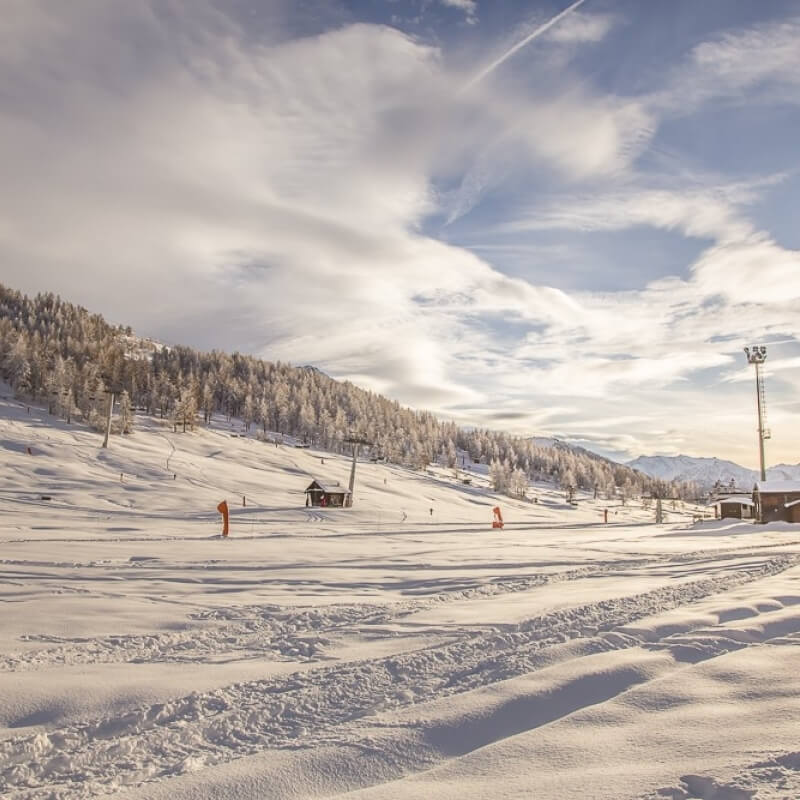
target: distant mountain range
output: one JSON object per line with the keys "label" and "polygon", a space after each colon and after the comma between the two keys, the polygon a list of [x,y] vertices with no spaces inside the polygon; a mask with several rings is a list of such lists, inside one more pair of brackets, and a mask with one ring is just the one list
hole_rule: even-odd
{"label": "distant mountain range", "polygon": [[[674,480],[698,483],[704,490],[711,487],[718,481],[726,485],[733,479],[737,487],[749,491],[760,476],[758,472],[741,466],[733,462],[716,458],[699,458],[681,455],[673,457],[657,456],[641,456],[625,464],[630,467],[652,477],[670,481]],[[779,464],[767,470],[767,478],[773,480],[800,480],[800,464],[794,465]]]}

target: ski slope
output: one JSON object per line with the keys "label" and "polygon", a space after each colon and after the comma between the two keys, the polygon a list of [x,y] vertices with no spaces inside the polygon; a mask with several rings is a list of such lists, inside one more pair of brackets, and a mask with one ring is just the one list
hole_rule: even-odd
{"label": "ski slope", "polygon": [[[493,495],[478,468],[468,486],[442,466],[420,471],[359,461],[353,509],[305,509],[303,491],[312,478],[347,484],[351,462],[343,456],[240,436],[241,425],[216,418],[211,428],[181,435],[156,419],[138,418],[134,436],[113,438],[105,451],[97,434],[14,401],[6,394],[0,401],[0,795],[5,798],[360,798],[599,798],[728,800],[800,797],[800,526],[692,521],[696,509],[666,506],[667,524],[653,525],[654,510],[580,495],[574,507],[550,486],[532,487],[537,503]],[[216,506],[224,498],[231,507],[231,536],[223,540]],[[502,531],[490,528],[495,504],[508,522]]]}

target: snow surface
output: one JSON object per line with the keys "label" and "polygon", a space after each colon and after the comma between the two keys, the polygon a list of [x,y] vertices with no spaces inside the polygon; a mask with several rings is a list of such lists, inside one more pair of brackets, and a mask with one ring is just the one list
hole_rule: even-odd
{"label": "snow surface", "polygon": [[790,480],[768,480],[766,481],[757,481],[756,486],[760,492],[765,493],[783,493],[781,492],[791,493],[800,491],[800,481]]}
{"label": "snow surface", "polygon": [[[210,429],[180,435],[156,420],[139,419],[136,433],[100,449],[100,436],[5,398],[0,401],[0,504],[0,794],[4,798],[307,798],[637,798],[800,798],[800,526],[722,520],[694,522],[698,509],[666,506],[667,524],[653,525],[654,510],[581,496],[574,507],[550,486],[533,487],[538,503],[495,496],[478,468],[469,487],[442,466],[422,472],[359,461],[352,509],[305,509],[303,492],[312,477],[348,485],[349,459],[329,453],[261,442],[220,418]],[[224,497],[231,507],[231,537],[222,540],[216,505]],[[502,531],[490,528],[495,504],[508,522]]]}

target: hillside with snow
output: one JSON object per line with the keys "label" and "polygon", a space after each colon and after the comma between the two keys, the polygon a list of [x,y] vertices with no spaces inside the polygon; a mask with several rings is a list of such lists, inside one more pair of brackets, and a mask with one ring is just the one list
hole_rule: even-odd
{"label": "hillside with snow", "polygon": [[[422,470],[370,460],[357,462],[354,507],[347,509],[306,508],[304,491],[312,478],[347,485],[352,459],[291,440],[261,441],[238,420],[214,415],[209,424],[183,433],[157,417],[138,414],[133,435],[113,435],[107,450],[96,432],[6,396],[0,399],[0,604],[0,795],[9,800],[109,797],[131,800],[355,798],[494,800],[499,797],[618,800],[800,796],[796,727],[800,706],[800,541],[791,525],[694,521],[704,510],[670,500],[660,526],[648,501],[612,499],[578,491],[572,504],[550,483],[536,483],[517,501],[490,491],[486,465],[463,471],[433,464]],[[216,505],[225,498],[231,507],[231,534],[224,540]],[[506,527],[492,528],[493,507],[500,506]]]}
{"label": "hillside with snow", "polygon": [[402,407],[393,400],[330,377],[314,366],[296,367],[236,353],[202,352],[186,346],[170,346],[136,336],[130,327],[109,325],[103,318],[50,293],[28,297],[0,284],[0,376],[9,383],[16,396],[41,404],[64,419],[85,421],[96,430],[104,429],[108,393],[113,390],[124,409],[121,424],[129,429],[133,407],[190,429],[201,415],[205,425],[217,414],[242,419],[246,430],[272,431],[342,453],[349,449],[345,440],[353,435],[368,441],[373,455],[396,465],[422,467],[437,461],[452,468],[469,463],[492,464],[492,485],[501,490],[531,479],[554,479],[561,485],[633,496],[645,492],[666,497],[695,497],[694,486],[669,485],[583,450],[552,439],[533,440],[488,430],[466,429],[423,410]]}
{"label": "hillside with snow", "polygon": [[[673,457],[661,456],[641,456],[627,463],[626,465],[647,475],[667,481],[694,482],[707,490],[719,482],[726,486],[732,479],[738,488],[750,490],[759,477],[758,471],[745,468],[733,462],[714,458],[703,458],[681,455]],[[780,464],[767,469],[767,478],[771,480],[800,480],[800,464],[794,465]]]}

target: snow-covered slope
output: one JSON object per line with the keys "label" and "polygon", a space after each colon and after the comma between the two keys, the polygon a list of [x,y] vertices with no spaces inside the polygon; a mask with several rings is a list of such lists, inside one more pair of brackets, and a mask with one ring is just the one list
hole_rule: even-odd
{"label": "snow-covered slope", "polygon": [[[641,456],[634,460],[627,462],[627,466],[640,471],[652,477],[668,480],[685,481],[693,481],[708,489],[718,481],[726,485],[733,479],[737,487],[749,489],[758,478],[758,472],[741,466],[733,462],[714,458],[703,458],[680,455],[675,457],[659,456]],[[800,480],[800,465],[790,465],[780,464],[767,469],[767,478],[773,480]]]}
{"label": "snow-covered slope", "polygon": [[707,488],[718,481],[727,484],[732,478],[738,487],[750,487],[758,475],[755,471],[739,466],[733,462],[714,458],[700,458],[681,455],[673,457],[657,456],[641,456],[626,465],[651,476],[666,480],[694,481]]}
{"label": "snow-covered slope", "polygon": [[[667,503],[668,524],[653,525],[653,508],[579,495],[576,507],[546,484],[532,488],[538,502],[511,500],[489,492],[484,470],[473,470],[470,486],[443,466],[421,472],[369,461],[357,463],[355,507],[344,510],[305,508],[303,490],[312,476],[347,484],[349,459],[325,452],[257,441],[219,418],[211,428],[178,435],[155,419],[139,419],[136,432],[100,449],[101,436],[0,397],[0,796],[13,800],[115,797],[126,800],[298,800],[302,798],[487,800],[536,797],[545,800],[631,800],[800,796],[796,727],[800,712],[800,550],[797,526],[691,521],[698,509]],[[222,540],[216,505],[224,497],[232,507],[231,536]],[[507,521],[503,530],[490,527],[496,504]]]}
{"label": "snow-covered slope", "polygon": [[779,464],[768,469],[767,474],[768,479],[773,480],[780,480],[795,481],[800,480],[800,464],[793,465]]}

